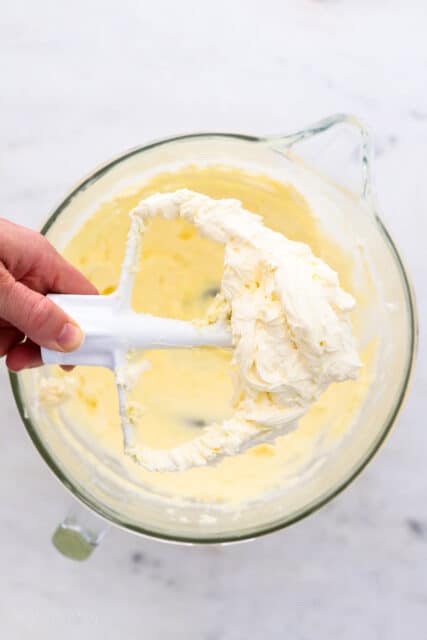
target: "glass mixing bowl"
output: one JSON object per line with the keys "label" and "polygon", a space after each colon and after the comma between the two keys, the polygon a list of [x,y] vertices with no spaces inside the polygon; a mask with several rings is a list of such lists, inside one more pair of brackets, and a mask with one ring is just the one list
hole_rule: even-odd
{"label": "glass mixing bowl", "polygon": [[[28,371],[10,375],[14,396],[23,421],[37,449],[57,477],[85,505],[108,520],[131,531],[177,542],[217,543],[247,539],[285,527],[313,512],[345,488],[357,475],[378,450],[396,419],[408,388],[416,347],[416,312],[410,282],[401,258],[377,212],[372,191],[370,139],[364,127],[353,116],[337,115],[326,119],[304,130],[288,135],[262,138],[232,134],[195,134],[163,140],[131,150],[100,167],[73,189],[54,211],[42,230],[56,247],[61,249],[99,202],[128,186],[145,181],[149,176],[187,164],[225,164],[252,169],[276,176],[286,173],[304,195],[318,201],[319,209],[328,213],[322,223],[342,246],[363,246],[375,292],[360,319],[364,340],[376,335],[378,341],[376,374],[360,407],[356,423],[341,446],[313,467],[310,474],[283,491],[234,510],[220,509],[201,526],[201,516],[212,514],[212,506],[195,502],[169,503],[167,497],[157,499],[121,475],[115,460],[101,461],[95,473],[93,462],[98,453],[89,449],[72,429],[57,429],[42,413],[34,411],[32,399],[34,394],[36,371]],[[78,523],[68,522],[62,528],[78,531]],[[310,195],[303,191],[310,184]]]}

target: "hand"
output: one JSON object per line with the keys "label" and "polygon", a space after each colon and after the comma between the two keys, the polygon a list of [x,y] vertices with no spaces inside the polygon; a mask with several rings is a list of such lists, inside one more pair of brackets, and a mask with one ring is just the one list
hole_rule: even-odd
{"label": "hand", "polygon": [[96,289],[79,271],[66,261],[42,235],[38,233],[4,220],[0,218],[0,357],[7,355],[6,364],[13,371],[41,365],[40,346],[64,352],[72,351],[79,347],[83,338],[82,332],[73,319],[46,297],[46,293],[97,294]]}

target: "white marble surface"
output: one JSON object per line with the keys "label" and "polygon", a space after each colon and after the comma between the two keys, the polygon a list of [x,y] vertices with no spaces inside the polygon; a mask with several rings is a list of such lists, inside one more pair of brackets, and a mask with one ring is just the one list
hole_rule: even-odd
{"label": "white marble surface", "polygon": [[[424,242],[427,194],[427,53],[425,0],[338,0],[190,1],[184,0],[72,2],[16,0],[1,5],[0,36],[0,214],[36,228],[70,185],[98,163],[131,146],[160,136],[194,130],[227,130],[254,133],[285,132],[337,111],[350,111],[365,119],[377,136],[377,190],[387,221],[405,254],[416,285],[421,321],[426,314],[426,260]],[[370,467],[344,494],[314,516],[287,530],[253,543],[225,548],[179,548],[139,539],[115,529],[87,564],[75,564],[61,557],[50,545],[49,535],[63,512],[67,497],[30,444],[14,407],[3,365],[0,374],[0,404],[2,408],[0,462],[0,634],[6,638],[137,638],[227,640],[255,638],[399,640],[404,637],[425,637],[427,617],[427,434],[424,415],[427,378],[426,353],[422,334],[418,366],[410,398],[396,430]]]}

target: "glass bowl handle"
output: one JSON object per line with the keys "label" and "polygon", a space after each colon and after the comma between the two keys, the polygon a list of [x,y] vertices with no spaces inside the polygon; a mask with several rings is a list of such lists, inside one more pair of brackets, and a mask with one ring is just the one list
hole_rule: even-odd
{"label": "glass bowl handle", "polygon": [[362,199],[373,212],[375,210],[374,203],[372,178],[373,164],[373,148],[372,137],[366,126],[355,116],[348,114],[336,114],[323,119],[308,127],[290,134],[269,137],[262,139],[268,146],[281,154],[292,158],[294,147],[298,147],[295,155],[305,163]]}
{"label": "glass bowl handle", "polygon": [[108,531],[109,525],[85,508],[75,503],[70,507],[68,514],[55,530],[52,537],[52,542],[56,549],[63,555],[70,559],[77,561],[82,561],[88,559],[96,548],[97,548]]}

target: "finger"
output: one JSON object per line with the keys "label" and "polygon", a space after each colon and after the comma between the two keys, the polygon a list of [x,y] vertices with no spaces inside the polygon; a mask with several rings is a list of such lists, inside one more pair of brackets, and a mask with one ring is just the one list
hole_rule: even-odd
{"label": "finger", "polygon": [[6,328],[0,328],[0,357],[2,357],[16,344],[20,342],[25,338],[24,334],[20,332],[16,329],[12,327]]}
{"label": "finger", "polygon": [[[40,347],[28,340],[24,343],[21,343],[13,345],[7,354],[6,360],[6,364],[11,371],[17,372],[27,368],[34,368],[43,365],[41,356]],[[68,372],[72,371],[75,367],[71,365],[65,365],[60,367],[65,371]]]}
{"label": "finger", "polygon": [[66,260],[55,250],[53,246],[49,244],[51,253],[50,258],[52,262],[51,277],[47,284],[47,291],[54,293],[63,293],[81,295],[96,295],[98,292],[95,286],[77,269]]}
{"label": "finger", "polygon": [[11,280],[0,286],[0,316],[10,323],[36,344],[47,348],[66,352],[76,350],[83,341],[83,333],[74,320],[48,298],[37,292],[30,289],[21,283]]}
{"label": "finger", "polygon": [[58,252],[48,240],[39,234],[38,241],[41,244],[35,253],[34,260],[37,267],[32,269],[34,273],[39,280],[31,288],[35,289],[43,293],[57,293],[78,294],[83,295],[90,294],[97,295],[97,290],[85,276],[62,256]]}
{"label": "finger", "polygon": [[6,359],[6,365],[11,371],[16,372],[26,368],[33,368],[42,365],[41,355],[39,346],[28,340],[26,342],[15,346],[8,352]]}
{"label": "finger", "polygon": [[39,233],[5,220],[0,220],[1,229],[0,238],[0,254],[5,267],[16,280],[21,281],[32,289],[44,293],[96,294],[98,290],[88,281],[85,276],[63,258],[45,237]]}

